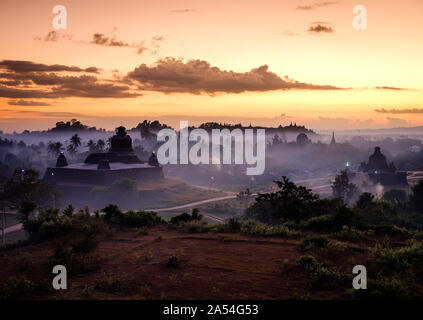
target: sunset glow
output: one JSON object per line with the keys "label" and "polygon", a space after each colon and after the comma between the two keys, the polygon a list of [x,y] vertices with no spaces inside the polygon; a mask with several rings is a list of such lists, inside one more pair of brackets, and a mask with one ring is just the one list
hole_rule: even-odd
{"label": "sunset glow", "polygon": [[[0,129],[7,132],[44,129],[61,120],[77,118],[90,125],[111,129],[121,124],[132,127],[144,119],[158,118],[172,125],[182,119],[196,124],[206,121],[242,122],[246,124],[275,125],[297,122],[315,129],[337,129],[380,128],[423,125],[423,18],[423,2],[419,0],[378,0],[358,1],[346,0],[329,2],[289,0],[239,1],[142,1],[61,1],[67,10],[67,30],[54,30],[52,26],[54,1],[1,0],[0,8]],[[367,6],[368,30],[354,30],[352,8],[358,4]]]}

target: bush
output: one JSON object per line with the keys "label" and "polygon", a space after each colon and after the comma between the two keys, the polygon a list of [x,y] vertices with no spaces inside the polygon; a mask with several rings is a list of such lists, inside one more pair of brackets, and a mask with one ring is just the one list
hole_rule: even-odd
{"label": "bush", "polygon": [[39,216],[35,218],[29,218],[23,225],[24,229],[28,232],[31,240],[43,240],[54,237],[60,234],[68,232],[72,230],[72,221],[70,217],[64,216],[59,216],[59,212],[58,209],[48,209],[42,212],[41,212]]}
{"label": "bush", "polygon": [[90,238],[85,238],[78,241],[71,245],[71,249],[66,249],[63,245],[59,245],[56,249],[52,257],[50,257],[50,262],[51,266],[59,265],[63,265],[72,273],[77,274],[86,271],[86,259],[87,255],[94,251],[98,245],[94,239]]}
{"label": "bush", "polygon": [[184,223],[192,221],[199,221],[203,219],[203,216],[200,214],[198,209],[196,208],[194,208],[191,214],[189,214],[185,212],[179,215],[177,215],[171,218],[170,221],[171,224],[175,224]]}
{"label": "bush", "polygon": [[179,260],[177,256],[176,255],[172,255],[170,256],[166,259],[165,263],[167,267],[178,267],[179,263]]}
{"label": "bush", "polygon": [[209,230],[209,228],[207,228],[207,223],[206,221],[192,220],[193,221],[186,222],[184,225],[190,233],[198,233],[205,232]]}
{"label": "bush", "polygon": [[366,241],[370,239],[370,237],[374,235],[374,231],[372,230],[367,231],[363,231],[353,228],[354,227],[343,226],[341,230],[339,232],[335,233],[335,237],[341,240],[350,241],[357,241],[364,240]]}
{"label": "bush", "polygon": [[318,262],[313,256],[308,255],[304,255],[296,260],[296,267],[312,275],[313,279],[313,285],[317,287],[334,287],[341,285],[345,282],[346,278],[336,270]]}
{"label": "bush", "polygon": [[390,248],[385,248],[379,245],[378,245],[370,251],[370,257],[387,269],[389,271],[403,271],[411,267],[417,270],[421,269],[423,266],[423,246],[421,243],[413,242],[410,245],[397,250],[394,250]]}
{"label": "bush", "polygon": [[35,291],[35,286],[33,282],[29,280],[24,276],[18,277],[11,277],[4,281],[3,285],[0,291],[0,296],[4,299],[13,299],[26,298],[31,296]]}
{"label": "bush", "polygon": [[381,225],[371,226],[374,231],[376,235],[384,235],[395,236],[412,237],[413,233],[404,228],[399,227],[395,225],[389,224],[383,224]]}
{"label": "bush", "polygon": [[330,230],[334,228],[334,219],[333,215],[322,215],[320,216],[314,217],[309,219],[305,221],[300,225],[303,230],[307,231],[307,230],[319,232],[320,231],[325,231]]}
{"label": "bush", "polygon": [[239,231],[241,227],[241,223],[237,218],[233,217],[229,219],[227,223],[231,231],[235,232]]}
{"label": "bush", "polygon": [[309,255],[305,255],[303,256],[302,256],[296,260],[296,266],[300,269],[307,272],[314,272],[320,265],[316,259],[313,256]]}
{"label": "bush", "polygon": [[105,213],[104,220],[110,223],[119,224],[132,227],[149,227],[160,224],[164,222],[162,218],[158,216],[157,217],[157,213],[150,211],[138,211],[136,212],[131,210],[126,212],[122,212],[115,204],[111,204],[101,210]]}
{"label": "bush", "polygon": [[270,225],[252,220],[248,220],[241,223],[240,232],[243,234],[253,236],[288,237],[298,237],[300,234],[300,232],[291,230],[284,226],[280,225]]}
{"label": "bush", "polygon": [[319,236],[309,236],[305,238],[300,245],[300,249],[303,251],[307,251],[314,248],[326,248],[329,242],[328,238],[327,237]]}
{"label": "bush", "polygon": [[368,289],[364,290],[357,290],[351,289],[347,290],[347,297],[352,300],[379,300],[377,301],[386,300],[409,300],[415,298],[415,293],[409,288],[403,285],[400,280],[394,279],[381,278],[377,280],[368,279]]}

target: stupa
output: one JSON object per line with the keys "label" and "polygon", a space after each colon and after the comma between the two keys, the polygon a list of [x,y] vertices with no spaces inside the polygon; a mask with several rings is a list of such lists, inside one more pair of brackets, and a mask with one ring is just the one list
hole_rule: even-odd
{"label": "stupa", "polygon": [[380,147],[375,147],[374,153],[369,157],[368,163],[362,162],[358,170],[362,172],[366,172],[369,176],[375,183],[379,183],[383,185],[408,185],[406,172],[402,171],[398,171],[393,162],[392,161],[389,165],[385,157],[382,153]]}

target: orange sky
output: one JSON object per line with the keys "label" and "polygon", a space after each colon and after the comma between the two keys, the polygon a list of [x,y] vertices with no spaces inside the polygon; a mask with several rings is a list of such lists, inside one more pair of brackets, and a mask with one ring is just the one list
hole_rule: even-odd
{"label": "orange sky", "polygon": [[[58,121],[76,117],[85,123],[99,127],[113,128],[121,124],[131,126],[146,118],[158,118],[164,120],[188,120],[195,123],[214,120],[262,124],[286,124],[292,121],[317,129],[373,128],[423,125],[423,0],[316,1],[272,0],[251,1],[245,0],[142,1],[42,1],[0,0],[0,66],[0,130],[46,129]],[[67,30],[61,30],[48,39],[47,34],[52,31],[53,7],[59,3],[67,7]],[[352,27],[353,7],[358,4],[366,5],[368,12],[368,29],[359,31]],[[46,66],[45,70],[18,71],[8,60],[27,61]],[[81,71],[55,70],[47,66],[76,66]],[[309,27],[319,25],[333,32],[308,32]],[[99,34],[103,43],[93,43],[94,34]],[[100,68],[100,72],[85,72],[88,67]],[[45,84],[45,77],[55,77],[55,82]],[[267,64],[268,70],[251,71]],[[192,58],[206,63],[188,63]],[[111,94],[107,86],[118,87]],[[169,60],[157,62],[167,57],[183,60]],[[286,80],[285,75],[301,84]],[[28,90],[38,91],[29,95]],[[81,77],[79,81],[69,77]]]}

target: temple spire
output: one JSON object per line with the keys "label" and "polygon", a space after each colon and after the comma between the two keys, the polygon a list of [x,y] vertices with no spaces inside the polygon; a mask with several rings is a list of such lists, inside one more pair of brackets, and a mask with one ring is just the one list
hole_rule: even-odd
{"label": "temple spire", "polygon": [[336,145],[335,134],[334,136],[334,131],[333,131],[331,143],[329,144],[334,145]]}

